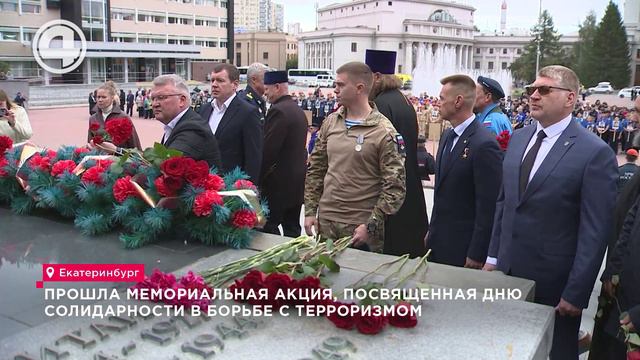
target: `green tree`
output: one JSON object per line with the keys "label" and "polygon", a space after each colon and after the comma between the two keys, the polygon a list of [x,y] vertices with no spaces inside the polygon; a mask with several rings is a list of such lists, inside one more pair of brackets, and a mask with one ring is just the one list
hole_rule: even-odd
{"label": "green tree", "polygon": [[298,66],[298,57],[297,55],[286,61],[286,70],[299,67]]}
{"label": "green tree", "polygon": [[625,30],[618,7],[614,3],[610,1],[603,17],[597,28],[593,41],[593,56],[595,63],[593,70],[596,79],[590,84],[594,84],[600,81],[607,81],[611,82],[614,88],[621,88],[627,86],[630,80],[630,59],[629,46]]}
{"label": "green tree", "polygon": [[593,53],[593,44],[597,28],[596,16],[594,12],[591,11],[580,26],[579,33],[579,41],[574,45],[573,52],[573,58],[570,63],[574,64],[574,69],[582,83],[586,86],[593,86],[598,82],[597,75],[595,68],[597,65],[597,61]]}
{"label": "green tree", "polygon": [[9,63],[4,61],[0,61],[0,72],[4,72],[5,73],[9,71],[10,69],[10,65]]}
{"label": "green tree", "polygon": [[538,41],[540,44],[540,60],[539,67],[541,68],[545,66],[554,64],[561,65],[567,65],[568,59],[559,42],[560,36],[554,26],[552,16],[545,10],[541,15],[537,24],[531,30],[534,37],[525,47],[522,56],[512,63],[510,69],[514,78],[530,82],[535,81],[536,57],[538,46]]}

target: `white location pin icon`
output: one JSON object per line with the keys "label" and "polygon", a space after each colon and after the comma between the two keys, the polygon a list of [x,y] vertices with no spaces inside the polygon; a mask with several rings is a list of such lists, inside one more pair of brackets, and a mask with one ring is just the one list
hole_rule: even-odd
{"label": "white location pin icon", "polygon": [[46,269],[46,273],[50,279],[53,275],[54,273],[54,269],[53,267],[49,267]]}

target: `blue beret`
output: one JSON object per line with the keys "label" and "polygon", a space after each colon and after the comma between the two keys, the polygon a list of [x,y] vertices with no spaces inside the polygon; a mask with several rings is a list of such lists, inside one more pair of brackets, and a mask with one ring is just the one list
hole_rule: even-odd
{"label": "blue beret", "polygon": [[367,49],[365,56],[365,62],[370,68],[373,73],[390,74],[395,74],[396,56],[396,52],[394,51],[375,50]]}
{"label": "blue beret", "polygon": [[267,85],[271,85],[280,83],[284,83],[288,82],[288,78],[287,73],[286,71],[268,71],[270,72],[265,72],[264,80],[264,84]]}
{"label": "blue beret", "polygon": [[505,94],[500,84],[495,80],[487,77],[479,76],[477,80],[478,83],[484,87],[491,93],[497,97],[500,98],[504,98]]}

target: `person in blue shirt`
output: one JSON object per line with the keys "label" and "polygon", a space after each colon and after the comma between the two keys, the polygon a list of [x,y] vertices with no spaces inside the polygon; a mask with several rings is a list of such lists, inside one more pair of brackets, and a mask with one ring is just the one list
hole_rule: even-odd
{"label": "person in blue shirt", "polygon": [[495,136],[506,130],[511,134],[513,130],[510,122],[508,118],[502,111],[500,107],[500,99],[504,98],[505,94],[500,84],[496,81],[487,77],[479,76],[477,80],[476,93],[476,101],[473,109],[477,119]]}
{"label": "person in blue shirt", "polygon": [[637,126],[637,122],[631,120],[629,117],[630,114],[626,114],[628,115],[622,121],[622,127],[623,129],[621,137],[622,149],[625,152],[632,147],[633,140],[634,136],[634,132],[636,131]]}

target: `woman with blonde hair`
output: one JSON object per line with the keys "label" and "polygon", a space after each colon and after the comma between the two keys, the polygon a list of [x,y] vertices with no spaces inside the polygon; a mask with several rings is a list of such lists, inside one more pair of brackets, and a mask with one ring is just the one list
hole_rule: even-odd
{"label": "woman with blonde hair", "polygon": [[32,134],[32,130],[26,110],[22,107],[17,105],[7,96],[6,92],[0,89],[0,136],[8,136],[16,143],[23,142],[31,138]]}
{"label": "woman with blonde hair", "polygon": [[[90,131],[92,124],[98,124],[100,128],[104,128],[106,123],[113,119],[126,118],[132,121],[126,113],[122,112],[119,106],[119,97],[115,85],[112,81],[107,81],[106,83],[98,88],[96,97],[97,105],[97,112],[90,117],[89,121],[88,142],[90,142],[93,136],[91,130]],[[137,132],[134,126],[131,138],[124,143],[119,145],[124,148],[135,148],[141,150],[141,144]]]}

